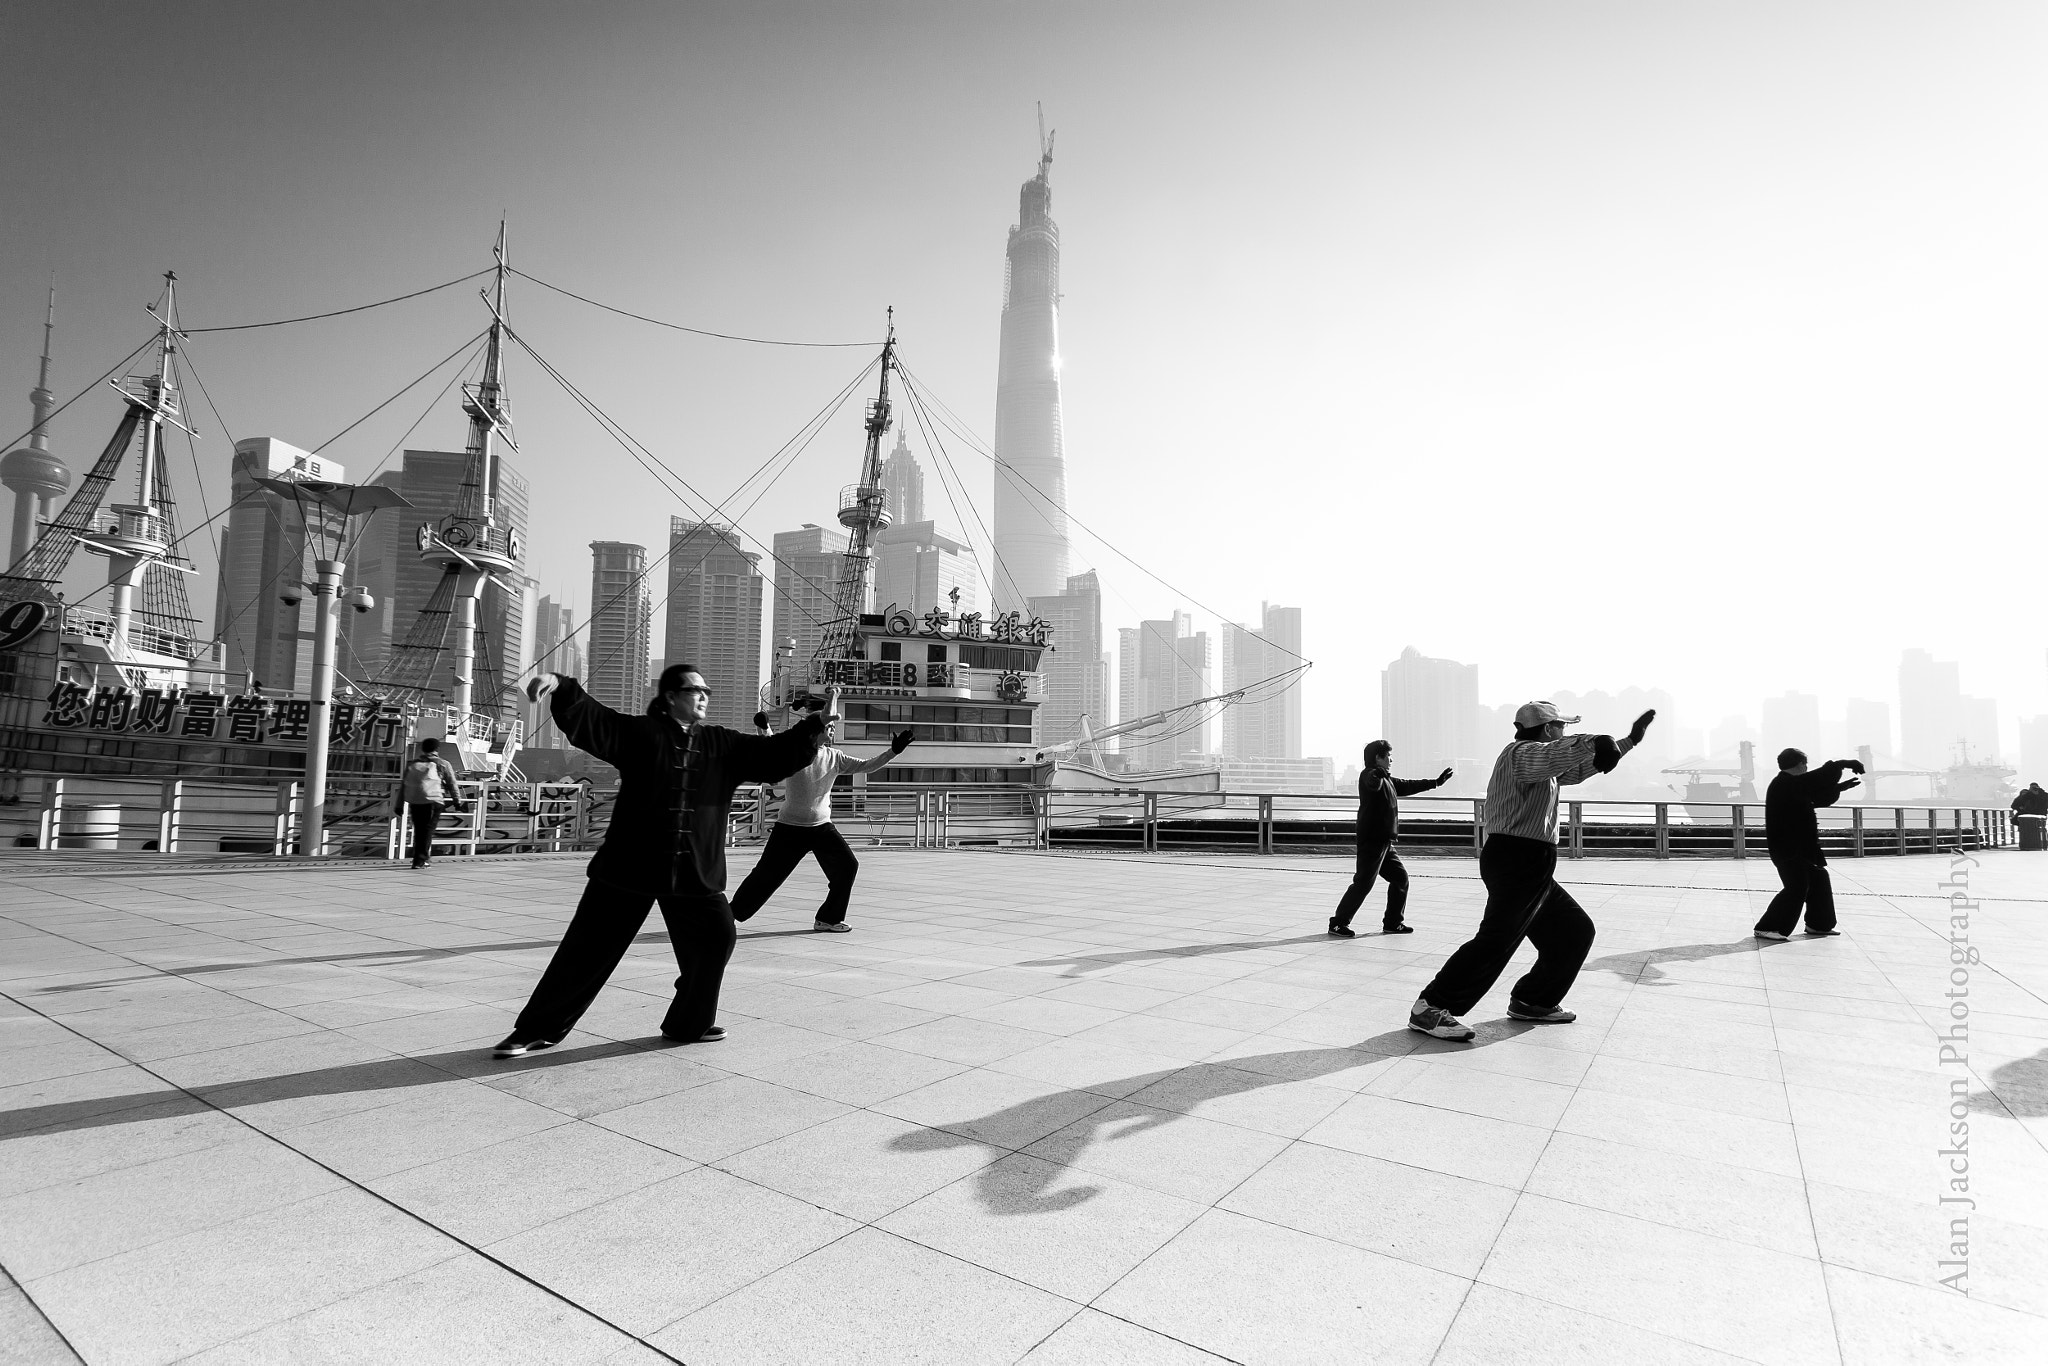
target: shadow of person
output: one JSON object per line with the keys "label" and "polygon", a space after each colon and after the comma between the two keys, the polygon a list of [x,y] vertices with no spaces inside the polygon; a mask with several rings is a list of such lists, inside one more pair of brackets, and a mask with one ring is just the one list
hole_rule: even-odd
{"label": "shadow of person", "polygon": [[492,1061],[482,1049],[468,1048],[415,1057],[397,1056],[359,1063],[208,1085],[163,1088],[0,1111],[0,1144],[12,1138],[70,1132],[145,1121],[210,1109],[231,1110],[276,1102],[382,1090],[397,1090],[569,1065],[666,1047],[666,1040],[611,1041],[546,1052],[524,1059]]}
{"label": "shadow of person", "polygon": [[1970,1093],[1969,1104],[1972,1112],[1996,1114],[2005,1111],[2017,1118],[2048,1118],[2048,1048],[2044,1048],[2031,1057],[2013,1060],[1994,1068],[1989,1076],[1990,1090]]}
{"label": "shadow of person", "polygon": [[1608,971],[1628,981],[1654,985],[1669,978],[1658,965],[1670,962],[1691,962],[1742,953],[1758,952],[1766,942],[1750,938],[1724,943],[1700,944],[1664,947],[1610,955],[1586,963],[1580,971]]}
{"label": "shadow of person", "polygon": [[1157,947],[1114,953],[1033,960],[1017,963],[1015,967],[1067,967],[1071,970],[1060,975],[1070,978],[1083,976],[1088,969],[1112,967],[1130,963],[1167,960],[1288,947],[1305,944],[1333,942],[1326,931],[1283,939],[1264,941],[1241,941]]}
{"label": "shadow of person", "polygon": [[[926,1152],[980,1146],[992,1159],[976,1173],[976,1197],[986,1210],[997,1215],[1048,1214],[1072,1208],[1100,1195],[1103,1187],[1085,1184],[1054,1189],[1076,1156],[1098,1142],[1114,1142],[1172,1124],[1211,1102],[1294,1082],[1318,1080],[1400,1057],[1466,1051],[1513,1038],[1538,1026],[1503,1019],[1474,1024],[1476,1038],[1463,1044],[1439,1040],[1402,1028],[1377,1035],[1352,1045],[1246,1055],[1134,1075],[1101,1084],[1101,1089],[1074,1089],[1043,1094],[981,1117],[923,1129],[893,1139],[888,1148],[900,1152]],[[1060,1135],[1061,1161],[1001,1162],[1055,1132]]]}

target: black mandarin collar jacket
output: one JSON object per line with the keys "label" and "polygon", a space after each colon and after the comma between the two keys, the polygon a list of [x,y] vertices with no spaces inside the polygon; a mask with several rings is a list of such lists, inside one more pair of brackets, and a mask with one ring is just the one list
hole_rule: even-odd
{"label": "black mandarin collar jacket", "polygon": [[740,783],[780,781],[809,764],[827,727],[817,712],[791,729],[772,736],[748,735],[723,727],[699,723],[692,734],[667,714],[627,716],[591,698],[576,679],[563,678],[550,697],[551,716],[568,743],[619,769],[622,783],[606,837],[587,868],[590,878],[657,897],[722,895],[726,885],[725,842],[730,799]]}

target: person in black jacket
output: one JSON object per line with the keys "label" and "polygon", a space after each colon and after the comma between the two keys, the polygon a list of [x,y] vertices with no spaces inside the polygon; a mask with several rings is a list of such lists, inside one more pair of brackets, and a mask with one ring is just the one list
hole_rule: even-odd
{"label": "person in black jacket", "polygon": [[620,962],[654,904],[659,903],[679,968],[675,996],[660,1026],[663,1037],[679,1042],[715,1041],[725,1034],[714,1022],[722,975],[737,939],[726,895],[725,843],[729,801],[740,782],[778,782],[808,764],[826,727],[816,713],[779,735],[759,737],[704,723],[711,690],[692,666],[669,666],[645,715],[630,718],[591,698],[575,679],[543,673],[527,685],[530,699],[550,696],[550,715],[568,743],[618,768],[622,782],[605,839],[588,866],[588,883],[565,935],[510,1035],[493,1049],[495,1058],[518,1057],[553,1046],[568,1034]]}
{"label": "person in black jacket", "polygon": [[1766,790],[1766,832],[1769,855],[1783,884],[1752,931],[1758,939],[1787,941],[1804,907],[1806,934],[1817,937],[1838,934],[1830,874],[1819,836],[1816,808],[1835,804],[1840,793],[1858,785],[1858,779],[1840,781],[1844,769],[1863,774],[1865,765],[1856,760],[1833,760],[1810,772],[1806,754],[1795,748],[1787,748],[1778,755],[1779,771]]}
{"label": "person in black jacket", "polygon": [[1335,937],[1356,937],[1349,925],[1378,877],[1389,885],[1383,920],[1384,934],[1412,933],[1404,918],[1410,880],[1404,865],[1393,848],[1398,832],[1398,798],[1430,790],[1444,784],[1454,773],[1448,766],[1435,780],[1400,780],[1390,776],[1392,745],[1382,738],[1365,746],[1364,765],[1359,778],[1359,807],[1356,829],[1357,862],[1354,876],[1328,925],[1328,934]]}

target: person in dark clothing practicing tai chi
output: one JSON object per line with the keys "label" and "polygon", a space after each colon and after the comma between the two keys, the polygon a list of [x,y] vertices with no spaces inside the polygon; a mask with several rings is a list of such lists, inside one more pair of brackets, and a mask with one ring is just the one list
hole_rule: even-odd
{"label": "person in dark clothing practicing tai chi", "polygon": [[1815,808],[1835,804],[1841,792],[1857,786],[1859,780],[1840,781],[1844,769],[1863,774],[1865,765],[1856,760],[1834,760],[1810,771],[1806,753],[1791,747],[1778,754],[1779,771],[1766,790],[1766,834],[1769,854],[1783,885],[1752,931],[1757,939],[1787,941],[1804,907],[1806,934],[1817,937],[1838,935],[1830,874],[1819,837]]}
{"label": "person in dark clothing practicing tai chi", "polygon": [[677,961],[676,994],[661,1024],[662,1037],[684,1043],[722,1039],[715,1017],[722,976],[737,938],[724,890],[726,829],[730,799],[740,782],[776,782],[806,766],[826,728],[816,714],[772,738],[748,735],[704,722],[711,690],[691,666],[669,666],[659,678],[658,693],[641,717],[627,717],[590,697],[575,679],[544,673],[527,684],[530,700],[549,696],[551,717],[568,743],[618,768],[622,782],[605,840],[588,865],[589,881],[560,945],[509,1035],[493,1051],[498,1058],[520,1057],[556,1045],[569,1033],[623,957],[653,905],[659,903]]}
{"label": "person in dark clothing practicing tai chi", "polygon": [[[845,919],[860,862],[831,820],[831,796],[837,776],[869,773],[882,768],[912,743],[914,733],[908,729],[895,733],[888,748],[864,761],[832,745],[839,719],[837,688],[828,690],[825,709],[826,743],[820,745],[808,765],[790,776],[785,786],[783,806],[758,861],[733,898],[733,919],[744,923],[779,889],[807,853],[815,856],[828,881],[828,894],[816,913],[812,929],[819,932],[850,932]],[[757,728],[766,730],[766,713],[756,713]]]}
{"label": "person in dark clothing practicing tai chi", "polygon": [[1580,719],[1561,716],[1554,703],[1530,702],[1517,709],[1515,739],[1499,756],[1490,776],[1485,803],[1480,871],[1487,897],[1478,932],[1452,955],[1411,1008],[1409,1028],[1438,1038],[1463,1041],[1475,1035],[1460,1019],[1490,990],[1525,937],[1537,948],[1537,961],[1511,990],[1508,1012],[1513,1019],[1543,1023],[1570,1023],[1577,1016],[1559,1004],[1582,966],[1594,939],[1594,925],[1579,904],[1556,881],[1558,788],[1613,770],[1623,755],[1640,743],[1656,712],[1644,711],[1624,738],[1586,734],[1564,737],[1564,726]]}
{"label": "person in dark clothing practicing tai chi", "polygon": [[1333,937],[1355,937],[1350,925],[1377,877],[1386,881],[1388,890],[1383,919],[1384,934],[1412,933],[1403,918],[1410,885],[1406,867],[1392,846],[1398,837],[1398,798],[1426,792],[1447,782],[1454,772],[1448,766],[1434,779],[1401,780],[1390,776],[1392,744],[1380,738],[1364,748],[1364,766],[1358,782],[1360,804],[1356,824],[1357,861],[1354,877],[1344,893],[1327,929]]}

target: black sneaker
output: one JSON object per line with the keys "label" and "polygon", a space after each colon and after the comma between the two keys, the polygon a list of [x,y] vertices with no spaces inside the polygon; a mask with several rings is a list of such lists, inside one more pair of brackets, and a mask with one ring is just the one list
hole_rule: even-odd
{"label": "black sneaker", "polygon": [[1406,934],[1413,933],[1413,927],[1402,923],[1383,926],[1383,934]]}
{"label": "black sneaker", "polygon": [[684,1044],[699,1042],[711,1042],[722,1041],[727,1037],[724,1027],[713,1025],[700,1035],[693,1038],[676,1033],[665,1028],[660,1032],[663,1038],[672,1042]]}
{"label": "black sneaker", "polygon": [[1508,1013],[1511,1018],[1522,1021],[1545,1023],[1570,1023],[1577,1019],[1575,1012],[1556,1006],[1545,1011],[1510,998]]}
{"label": "black sneaker", "polygon": [[1349,926],[1341,924],[1333,918],[1329,922],[1327,932],[1332,937],[1352,938],[1356,937],[1355,933]]}
{"label": "black sneaker", "polygon": [[499,1059],[522,1057],[554,1046],[560,1040],[543,1038],[529,1039],[522,1039],[515,1033],[495,1046],[492,1053],[493,1057]]}

